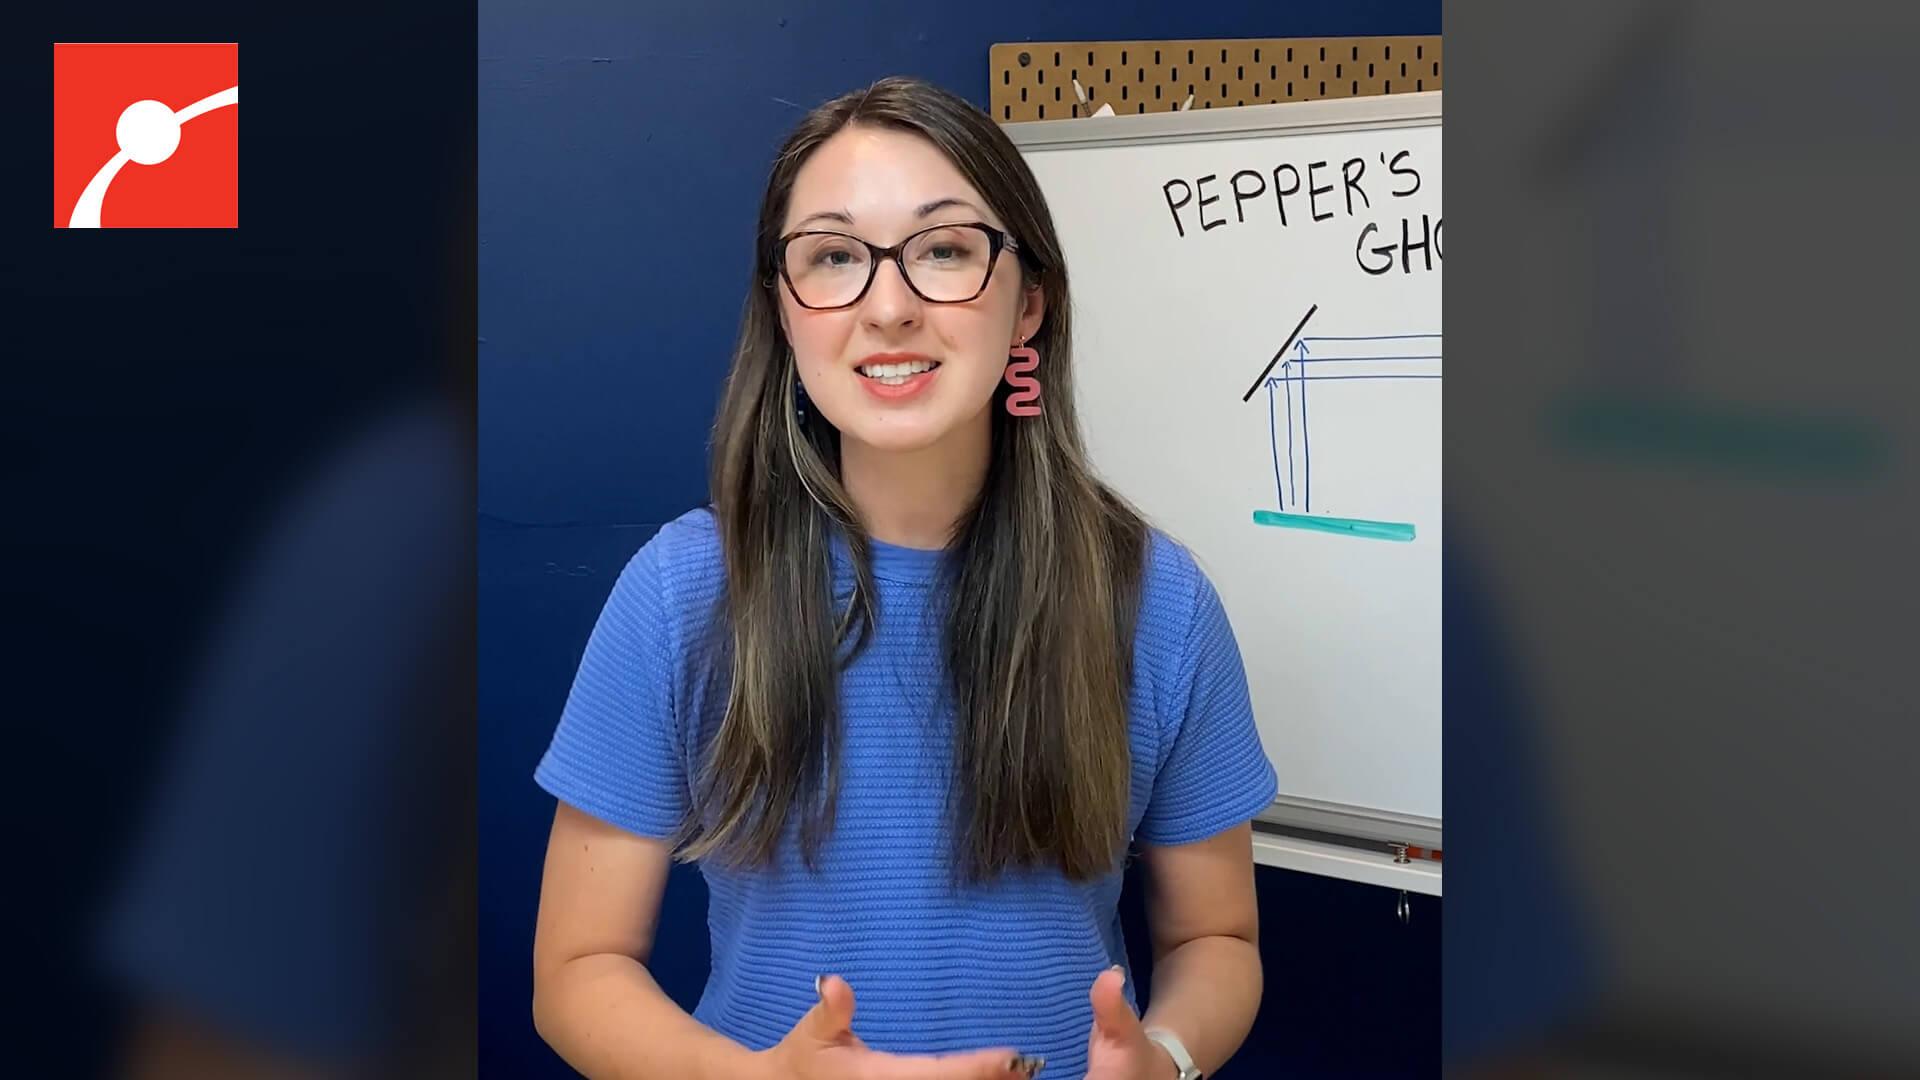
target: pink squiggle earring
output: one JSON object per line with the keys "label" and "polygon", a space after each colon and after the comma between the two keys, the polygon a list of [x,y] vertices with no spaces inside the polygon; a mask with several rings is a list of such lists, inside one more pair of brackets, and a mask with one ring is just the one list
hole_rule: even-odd
{"label": "pink squiggle earring", "polygon": [[1010,361],[1004,375],[1005,381],[1016,390],[1007,397],[1005,405],[1008,413],[1014,416],[1027,417],[1041,415],[1041,386],[1037,378],[1032,375],[1039,363],[1038,351],[1024,345],[1023,338],[1022,343],[1009,351]]}

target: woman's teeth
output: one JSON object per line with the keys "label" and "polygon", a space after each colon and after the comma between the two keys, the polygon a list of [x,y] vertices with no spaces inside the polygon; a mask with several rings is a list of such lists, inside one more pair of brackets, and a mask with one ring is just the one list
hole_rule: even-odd
{"label": "woman's teeth", "polygon": [[933,369],[939,366],[937,362],[922,360],[895,364],[876,364],[860,366],[857,370],[864,376],[891,386],[902,385],[913,376]]}

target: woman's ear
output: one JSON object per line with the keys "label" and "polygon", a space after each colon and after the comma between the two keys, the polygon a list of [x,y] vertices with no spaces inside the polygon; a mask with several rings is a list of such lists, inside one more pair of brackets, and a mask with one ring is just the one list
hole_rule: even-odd
{"label": "woman's ear", "polygon": [[1045,289],[1037,283],[1025,287],[1022,296],[1022,306],[1015,325],[1016,342],[1030,341],[1039,331],[1043,323],[1046,309]]}

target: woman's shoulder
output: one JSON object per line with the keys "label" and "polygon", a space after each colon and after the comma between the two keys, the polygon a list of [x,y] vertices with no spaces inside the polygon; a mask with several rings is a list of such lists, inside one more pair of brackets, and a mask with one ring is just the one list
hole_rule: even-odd
{"label": "woman's shoulder", "polygon": [[678,517],[663,524],[646,546],[659,548],[661,556],[676,563],[700,564],[709,560],[718,561],[720,557],[720,547],[716,521],[710,507],[700,506],[687,511]]}
{"label": "woman's shoulder", "polygon": [[1141,609],[1144,617],[1149,611],[1158,616],[1174,618],[1184,626],[1191,618],[1199,601],[1213,586],[1193,551],[1170,533],[1157,526],[1149,525],[1142,585]]}
{"label": "woman's shoulder", "polygon": [[1139,658],[1155,668],[1171,668],[1180,664],[1196,623],[1204,613],[1214,587],[1194,552],[1166,530],[1149,524],[1137,621],[1136,640]]}
{"label": "woman's shoulder", "polygon": [[629,559],[617,581],[609,603],[624,606],[643,606],[677,620],[706,612],[712,600],[724,589],[724,563],[712,511],[703,505],[663,524]]}

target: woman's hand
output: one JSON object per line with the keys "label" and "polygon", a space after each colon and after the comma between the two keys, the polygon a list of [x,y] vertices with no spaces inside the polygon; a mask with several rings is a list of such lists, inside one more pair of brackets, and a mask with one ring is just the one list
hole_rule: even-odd
{"label": "woman's hand", "polygon": [[816,983],[820,1001],[802,1017],[779,1044],[761,1053],[760,1080],[1015,1080],[1026,1075],[1010,1067],[1017,1054],[1011,1049],[994,1049],[939,1056],[896,1055],[870,1049],[850,1030],[855,1001],[851,986],[837,976],[824,976]]}
{"label": "woman's hand", "polygon": [[1179,1072],[1169,1054],[1146,1036],[1144,1027],[1124,997],[1124,970],[1117,966],[1101,973],[1093,983],[1090,993],[1094,1017],[1089,1042],[1087,1080],[1174,1080]]}

